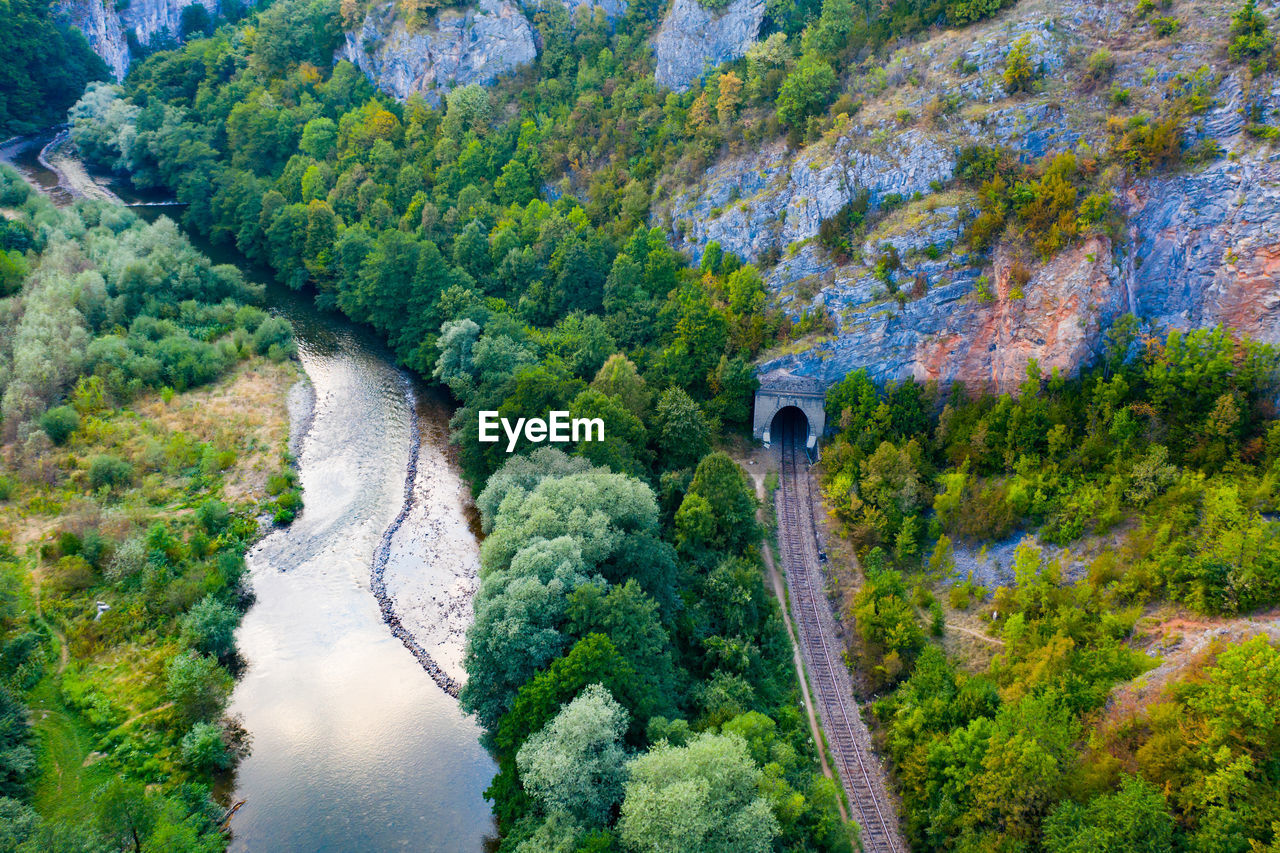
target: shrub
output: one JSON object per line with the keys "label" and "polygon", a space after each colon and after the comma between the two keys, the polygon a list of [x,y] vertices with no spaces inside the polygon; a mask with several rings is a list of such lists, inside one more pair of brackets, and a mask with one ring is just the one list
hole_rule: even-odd
{"label": "shrub", "polygon": [[837,82],[835,72],[826,61],[806,57],[782,84],[776,103],[778,119],[784,124],[794,129],[803,127],[808,118],[821,112],[827,105]]}
{"label": "shrub", "polygon": [[1003,77],[1006,91],[1010,94],[1021,92],[1031,92],[1040,72],[1033,62],[1030,53],[1030,35],[1024,35],[1014,43],[1006,57],[1005,69]]}
{"label": "shrub", "polygon": [[137,574],[143,569],[147,561],[147,548],[142,538],[134,537],[127,540],[117,547],[106,567],[105,574],[108,579],[115,581],[122,580]]}
{"label": "shrub", "polygon": [[70,406],[64,405],[49,409],[40,417],[40,426],[54,444],[60,446],[66,442],[79,426],[80,421],[79,414]]}
{"label": "shrub", "polygon": [[1228,54],[1233,61],[1248,64],[1252,74],[1256,76],[1266,71],[1273,64],[1275,45],[1275,40],[1268,28],[1267,20],[1256,8],[1256,0],[1246,0],[1244,6],[1233,16],[1229,36]]}
{"label": "shrub", "polygon": [[217,500],[207,500],[196,509],[196,517],[198,522],[205,531],[211,535],[218,535],[225,530],[230,520],[231,515],[229,510],[225,504]]}
{"label": "shrub", "polygon": [[181,629],[183,638],[196,650],[221,658],[231,657],[236,651],[234,631],[240,617],[238,611],[208,594],[183,617]]}
{"label": "shrub", "polygon": [[233,761],[233,755],[225,743],[222,728],[215,723],[200,722],[193,725],[181,741],[181,751],[184,762],[194,769],[204,772],[229,769]]}
{"label": "shrub", "polygon": [[1088,57],[1086,64],[1085,81],[1090,89],[1110,80],[1114,73],[1116,65],[1114,55],[1105,48],[1099,48]]}
{"label": "shrub", "polygon": [[111,454],[99,454],[92,459],[89,470],[89,479],[92,489],[97,490],[103,488],[113,489],[126,486],[133,480],[133,468],[127,461]]}

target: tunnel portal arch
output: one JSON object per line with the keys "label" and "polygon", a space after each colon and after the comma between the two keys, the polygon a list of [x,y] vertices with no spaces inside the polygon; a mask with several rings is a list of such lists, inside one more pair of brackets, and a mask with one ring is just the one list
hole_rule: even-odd
{"label": "tunnel portal arch", "polygon": [[793,407],[799,410],[807,422],[809,431],[807,444],[812,447],[825,430],[825,385],[818,379],[796,376],[784,370],[775,370],[760,376],[760,385],[755,396],[753,427],[753,436],[768,446],[772,440],[771,432],[775,418],[784,408]]}

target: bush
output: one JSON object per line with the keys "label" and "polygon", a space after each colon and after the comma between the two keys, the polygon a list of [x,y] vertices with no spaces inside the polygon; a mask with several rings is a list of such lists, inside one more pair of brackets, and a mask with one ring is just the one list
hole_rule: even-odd
{"label": "bush", "polygon": [[213,658],[203,656],[191,650],[170,659],[166,666],[166,693],[181,716],[192,721],[208,720],[220,713],[232,686],[230,675]]}
{"label": "bush", "polygon": [[230,511],[225,504],[217,500],[207,500],[200,504],[196,511],[196,517],[198,522],[205,531],[211,535],[218,535],[226,529],[231,517]]}
{"label": "bush", "polygon": [[40,417],[40,426],[54,444],[60,446],[66,442],[79,426],[80,420],[79,415],[72,406],[63,405],[48,410]]}
{"label": "bush", "polygon": [[200,722],[193,725],[181,741],[181,751],[184,762],[198,771],[206,772],[229,769],[233,762],[233,755],[224,741],[222,728],[215,723]]}
{"label": "bush", "polygon": [[1275,45],[1275,39],[1269,30],[1267,21],[1264,15],[1256,10],[1256,0],[1247,0],[1243,7],[1233,16],[1229,36],[1228,54],[1233,61],[1248,64],[1252,74],[1256,76],[1266,71],[1273,64]]}
{"label": "bush", "polygon": [[115,552],[106,567],[105,574],[108,579],[115,581],[122,580],[137,574],[143,569],[147,561],[147,548],[142,538],[134,537],[127,540],[116,548]]}
{"label": "bush", "polygon": [[1006,63],[1003,77],[1006,91],[1010,94],[1021,92],[1031,92],[1034,88],[1035,81],[1039,76],[1039,70],[1032,61],[1030,54],[1030,35],[1024,35],[1014,43],[1006,57]]}
{"label": "bush", "polygon": [[236,651],[234,631],[240,617],[236,610],[220,601],[212,595],[207,595],[182,618],[182,635],[188,644],[199,651],[221,658],[231,657]]}
{"label": "bush", "polygon": [[94,457],[90,464],[89,473],[89,479],[92,489],[97,490],[103,488],[113,489],[125,486],[131,483],[133,476],[133,468],[127,461],[111,454],[101,454]]}

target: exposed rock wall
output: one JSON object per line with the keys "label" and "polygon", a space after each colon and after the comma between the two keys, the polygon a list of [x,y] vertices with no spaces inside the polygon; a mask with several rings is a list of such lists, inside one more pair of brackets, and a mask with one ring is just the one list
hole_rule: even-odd
{"label": "exposed rock wall", "polygon": [[102,59],[117,80],[123,79],[130,62],[130,58],[125,31],[118,14],[98,0],[63,0],[56,6],[56,12],[70,24],[80,29],[92,49]]}
{"label": "exposed rock wall", "polygon": [[532,61],[537,55],[533,28],[519,7],[509,0],[481,0],[475,7],[441,10],[430,25],[412,31],[396,16],[394,2],[372,8],[357,31],[348,33],[335,58],[351,60],[378,87],[400,100],[418,92],[436,105],[450,89],[472,83],[488,84],[505,72]]}
{"label": "exposed rock wall", "polygon": [[834,215],[863,189],[868,190],[874,207],[891,193],[908,198],[952,177],[955,154],[918,131],[908,131],[884,144],[873,144],[869,139],[842,136],[813,145],[792,156],[781,141],[743,158],[728,161],[710,169],[700,184],[676,197],[668,209],[671,220],[679,224],[677,236],[680,247],[696,259],[712,239],[743,259],[756,260],[771,249],[784,249],[791,244],[817,235],[821,221]]}
{"label": "exposed rock wall", "polygon": [[[1023,380],[1028,360],[1072,374],[1098,355],[1109,324],[1128,311],[1162,329],[1228,326],[1254,339],[1280,344],[1280,159],[1279,148],[1246,132],[1251,121],[1280,126],[1280,79],[1250,77],[1221,56],[1231,15],[1220,8],[1196,8],[1175,40],[1153,39],[1146,23],[1123,0],[1087,0],[1066,8],[1058,0],[1022,0],[994,19],[960,31],[942,31],[894,50],[883,65],[851,84],[862,105],[851,118],[796,152],[780,142],[727,153],[690,185],[674,186],[653,205],[653,222],[669,227],[678,245],[695,261],[711,239],[746,260],[780,259],[767,269],[766,282],[792,316],[821,307],[834,319],[836,335],[809,339],[761,360],[760,373],[781,367],[831,383],[861,367],[882,381],[912,377],[1011,389]],[[1109,114],[1159,114],[1168,100],[1195,92],[1184,128],[1185,150],[1216,142],[1224,156],[1115,190],[1128,227],[1115,241],[1100,236],[1078,243],[1046,263],[1031,255],[972,256],[962,243],[963,217],[978,202],[973,189],[951,181],[957,153],[967,145],[1007,146],[1026,162],[1063,151],[1106,152]],[[864,188],[879,210],[850,257],[836,259],[814,239],[821,223]],[[1010,45],[1024,35],[1041,77],[1034,92],[1011,95],[1004,89],[1003,64]],[[1087,57],[1101,45],[1110,49],[1114,67],[1102,81],[1086,79]],[[890,192],[915,200],[885,217],[881,203]],[[895,247],[902,268],[875,270],[887,244]],[[1112,99],[1113,87],[1134,101],[1118,106]]]}
{"label": "exposed rock wall", "polygon": [[732,0],[724,10],[711,11],[695,0],[675,0],[652,41],[656,59],[655,79],[660,86],[679,92],[685,91],[706,69],[743,56],[758,36],[766,7],[765,0]]}
{"label": "exposed rock wall", "polygon": [[1226,324],[1255,339],[1280,344],[1280,153],[1261,157],[1219,161],[1200,172],[1145,182],[1130,194],[1132,240],[1134,256],[1130,277],[1136,312],[1170,327],[1189,328]]}
{"label": "exposed rock wall", "polygon": [[157,37],[166,33],[176,39],[180,32],[181,15],[184,8],[199,1],[213,19],[219,14],[219,0],[132,0],[124,8],[117,11],[115,6],[102,0],[60,0],[56,7],[58,14],[83,32],[91,48],[102,58],[117,80],[123,80],[131,61],[127,37],[131,30],[142,46],[148,46]]}

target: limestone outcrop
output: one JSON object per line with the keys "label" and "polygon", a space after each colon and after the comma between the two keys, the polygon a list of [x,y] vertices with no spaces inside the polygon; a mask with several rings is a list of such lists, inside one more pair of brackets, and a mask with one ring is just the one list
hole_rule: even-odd
{"label": "limestone outcrop", "polygon": [[656,62],[655,79],[660,86],[679,92],[686,91],[707,69],[743,56],[759,34],[766,7],[764,0],[732,0],[723,10],[710,10],[695,0],[674,0],[652,41]]}
{"label": "limestone outcrop", "polygon": [[60,0],[55,7],[56,13],[67,22],[81,30],[92,49],[102,58],[117,80],[123,79],[132,60],[127,39],[131,32],[142,47],[150,46],[157,37],[169,36],[175,38],[179,37],[182,10],[195,3],[201,3],[213,19],[219,14],[218,0],[132,0],[123,7],[95,0]]}
{"label": "limestone outcrop", "polygon": [[488,84],[502,74],[532,61],[537,54],[533,28],[519,6],[509,0],[480,0],[475,6],[440,10],[431,24],[412,30],[396,14],[394,2],[371,8],[357,31],[348,32],[335,57],[353,62],[377,87],[401,100],[417,92],[436,105],[450,89],[472,83]]}

